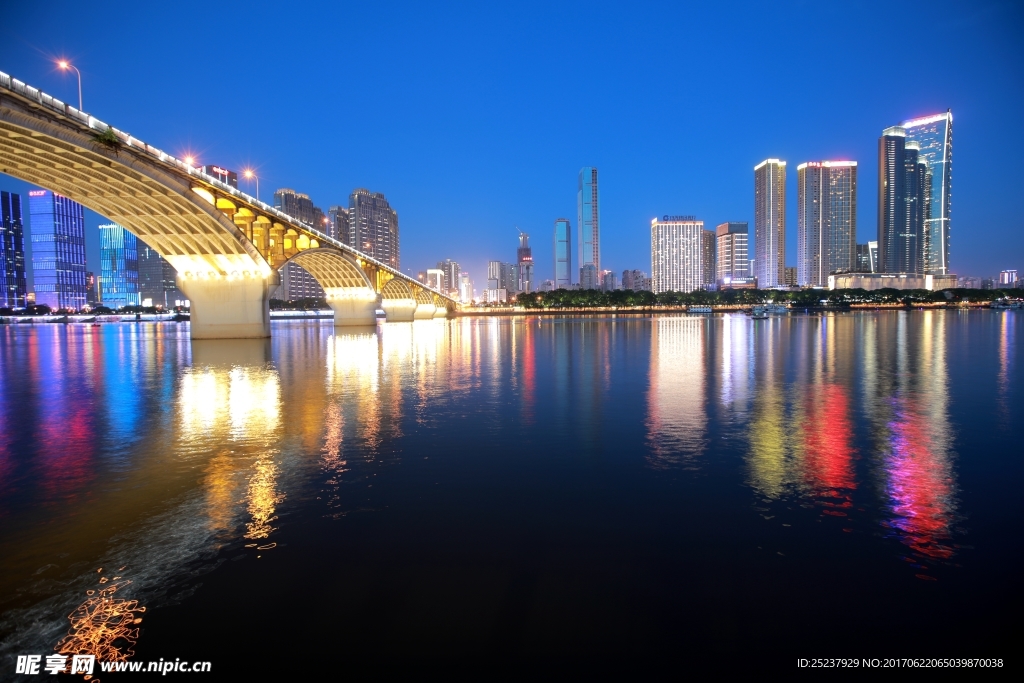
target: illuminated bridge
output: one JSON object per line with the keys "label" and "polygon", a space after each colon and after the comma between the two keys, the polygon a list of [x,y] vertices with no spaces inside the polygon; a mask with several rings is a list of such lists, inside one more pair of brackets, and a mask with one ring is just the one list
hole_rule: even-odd
{"label": "illuminated bridge", "polygon": [[447,316],[458,303],[396,270],[348,246],[172,156],[0,72],[0,171],[70,198],[128,229],[172,264],[178,273],[178,286],[191,301],[191,338],[257,338],[270,336],[269,294],[279,281],[278,268],[291,261],[305,268],[322,286],[337,325],[374,325],[378,308],[383,308],[388,322]]}

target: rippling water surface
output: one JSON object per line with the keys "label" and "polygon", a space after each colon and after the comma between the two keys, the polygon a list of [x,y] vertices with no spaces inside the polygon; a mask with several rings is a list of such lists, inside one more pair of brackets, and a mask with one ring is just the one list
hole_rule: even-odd
{"label": "rippling water surface", "polygon": [[274,323],[272,340],[189,342],[187,325],[0,326],[0,654],[5,678],[17,653],[93,652],[104,659],[209,659],[220,670],[264,650],[353,658],[560,657],[687,653],[762,654],[773,657],[1000,656],[1020,613],[1024,417],[1020,312],[914,311],[782,317],[756,322],[743,316],[628,318],[465,319],[394,324],[349,332],[316,323]]}

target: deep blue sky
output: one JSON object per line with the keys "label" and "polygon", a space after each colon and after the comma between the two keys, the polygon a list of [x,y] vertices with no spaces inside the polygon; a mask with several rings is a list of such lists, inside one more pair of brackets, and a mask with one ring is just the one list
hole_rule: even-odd
{"label": "deep blue sky", "polygon": [[[858,242],[876,235],[877,139],[882,129],[911,117],[952,109],[955,114],[951,266],[960,275],[990,275],[1004,268],[1024,269],[1024,220],[1019,160],[1024,158],[1024,3],[977,0],[970,2],[661,2],[365,3],[197,2],[5,2],[0,69],[71,103],[77,99],[75,80],[53,68],[54,58],[68,56],[83,72],[85,109],[99,118],[173,154],[192,150],[203,163],[258,167],[264,200],[279,186],[306,192],[325,210],[358,186],[385,193],[400,215],[402,269],[415,272],[447,257],[459,260],[481,288],[489,259],[514,260],[518,227],[531,234],[538,280],[550,278],[553,221],[565,215],[576,225],[576,177],[582,165],[596,165],[601,173],[603,267],[650,269],[649,219],[661,214],[694,214],[706,224],[753,219],[753,165],[770,156],[789,161],[787,263],[795,264],[796,166],[801,161],[844,158],[859,161]],[[2,189],[25,190],[22,183],[0,175]],[[95,238],[88,259],[96,269]]]}

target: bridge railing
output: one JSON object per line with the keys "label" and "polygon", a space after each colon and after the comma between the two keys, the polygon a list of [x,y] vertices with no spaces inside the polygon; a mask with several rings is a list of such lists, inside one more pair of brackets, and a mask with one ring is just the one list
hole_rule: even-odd
{"label": "bridge railing", "polygon": [[361,252],[321,232],[309,224],[283,212],[275,207],[267,204],[227,183],[207,174],[203,171],[108,124],[3,72],[0,72],[0,87],[12,91],[64,116],[75,120],[93,130],[103,133],[109,130],[126,146],[144,153],[191,175],[200,176],[202,180],[229,194],[236,196],[268,213],[299,226],[316,237],[319,241],[352,253],[364,261],[404,279],[415,281],[400,271]]}

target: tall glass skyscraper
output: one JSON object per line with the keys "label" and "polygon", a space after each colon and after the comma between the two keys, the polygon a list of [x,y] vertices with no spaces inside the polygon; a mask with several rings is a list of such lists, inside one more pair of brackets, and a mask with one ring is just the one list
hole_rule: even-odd
{"label": "tall glass skyscraper", "polygon": [[849,161],[804,162],[798,166],[797,284],[801,286],[828,286],[828,274],[838,271],[853,272],[856,264],[856,222],[857,162]]}
{"label": "tall glass skyscraper", "polygon": [[785,253],[785,196],[786,162],[775,159],[768,159],[755,166],[755,262],[757,286],[763,289],[784,285]]}
{"label": "tall glass skyscraper", "polygon": [[925,165],[927,170],[923,223],[923,270],[924,274],[949,275],[952,149],[952,113],[948,110],[943,114],[937,114],[907,121],[902,124],[908,142],[918,143],[918,160]]}
{"label": "tall glass skyscraper", "polygon": [[139,283],[139,294],[143,305],[151,305],[170,309],[179,305],[183,305],[187,297],[177,288],[176,277],[177,273],[172,265],[142,241],[138,239]]}
{"label": "tall glass skyscraper", "polygon": [[100,301],[102,305],[115,309],[125,306],[140,306],[138,242],[136,236],[118,224],[105,224],[99,226],[100,234],[100,252],[101,264],[100,287]]}
{"label": "tall glass skyscraper", "polygon": [[47,190],[30,190],[29,195],[29,204],[33,270],[33,285],[37,304],[45,304],[54,309],[80,309],[86,304],[84,210],[81,204]]}
{"label": "tall glass skyscraper", "polygon": [[930,181],[927,162],[920,158],[919,143],[907,140],[905,129],[898,126],[885,129],[879,140],[878,240],[879,273],[925,274],[925,220],[929,212],[928,202]]}
{"label": "tall glass skyscraper", "polygon": [[554,243],[554,289],[569,288],[573,281],[571,231],[570,219],[560,218],[555,220]]}
{"label": "tall glass skyscraper", "polygon": [[0,307],[25,307],[27,291],[22,210],[20,194],[5,192],[0,192],[0,247]]}
{"label": "tall glass skyscraper", "polygon": [[581,285],[585,284],[581,270],[587,265],[592,265],[597,272],[601,272],[600,253],[600,223],[599,204],[598,171],[595,167],[585,167],[579,172],[577,201],[578,207],[578,225],[579,237],[578,241],[579,257],[578,265],[581,271]]}

